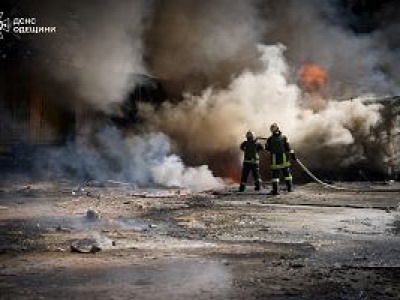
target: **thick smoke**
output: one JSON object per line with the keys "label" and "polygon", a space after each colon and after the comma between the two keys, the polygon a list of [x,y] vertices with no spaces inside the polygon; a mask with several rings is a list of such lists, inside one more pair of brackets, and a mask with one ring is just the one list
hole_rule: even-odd
{"label": "thick smoke", "polygon": [[302,64],[309,62],[320,64],[329,71],[330,83],[328,87],[331,97],[348,98],[367,93],[381,95],[395,95],[400,93],[399,81],[393,71],[397,69],[398,63],[393,64],[391,59],[394,55],[388,46],[388,41],[379,37],[391,27],[399,28],[398,24],[389,26],[370,34],[357,34],[345,27],[347,20],[343,15],[342,11],[335,6],[333,1],[299,1],[288,0],[284,1],[272,1],[273,4],[266,7],[266,17],[270,25],[266,34],[264,42],[274,43],[278,41],[286,45],[288,50],[286,54],[289,61],[295,68],[299,68]]}
{"label": "thick smoke", "polygon": [[[67,60],[68,68],[51,68],[57,79],[74,84],[80,99],[108,113],[112,103],[123,101],[129,88],[134,89],[133,75],[144,73],[161,79],[170,99],[159,107],[141,103],[140,112],[143,123],[137,126],[151,133],[162,132],[169,136],[177,146],[178,152],[186,158],[196,157],[195,161],[210,162],[217,154],[226,153],[239,161],[238,145],[247,130],[255,130],[257,135],[267,136],[270,123],[277,122],[301,156],[315,168],[335,169],[375,157],[377,140],[372,131],[380,124],[380,105],[363,105],[361,100],[334,100],[359,97],[391,95],[400,93],[398,53],[394,50],[399,44],[397,23],[388,21],[363,34],[352,29],[348,9],[337,1],[256,0],[248,1],[209,0],[205,1],[179,0],[131,1],[116,2],[104,1],[97,6],[92,2],[77,5],[76,18],[69,19],[67,27],[72,40],[67,44],[53,45],[49,51],[62,64]],[[125,162],[135,155],[141,137],[136,137],[133,144],[130,138],[123,138],[124,148],[102,146],[103,151],[115,158],[121,166],[121,177],[138,180],[134,170],[144,170],[148,181],[175,185],[173,178],[179,178],[178,182],[190,182],[198,175],[194,170],[203,170],[207,183],[211,174],[205,169],[186,169],[178,157],[169,156],[165,150],[156,162],[160,167],[135,164],[131,169]],[[325,104],[313,111],[303,104],[309,96],[299,83],[299,76],[305,63],[318,65],[327,71],[327,79],[320,96]],[[381,15],[391,15],[390,6],[381,9]],[[76,25],[76,32],[83,32],[77,35],[71,30]]]}
{"label": "thick smoke", "polygon": [[[190,2],[178,7],[164,7],[151,33],[179,31],[179,25],[185,24],[182,35],[167,34],[150,45],[150,51],[157,54],[151,69],[167,80],[196,83],[200,80],[211,81],[199,96],[197,84],[190,91],[187,84],[179,91],[188,92],[181,103],[166,104],[156,113],[144,105],[142,111],[153,127],[165,131],[176,140],[182,152],[191,156],[207,156],[236,148],[246,131],[250,129],[263,136],[267,135],[269,123],[278,122],[299,152],[313,167],[335,169],[369,159],[382,158],[381,153],[377,156],[373,130],[380,122],[380,105],[364,105],[359,99],[335,102],[335,98],[342,99],[369,96],[395,95],[400,92],[396,71],[398,63],[394,58],[398,56],[381,37],[399,27],[392,24],[369,34],[357,34],[348,26],[348,20],[336,1],[311,1],[303,2],[288,0],[284,1],[251,1],[224,5],[224,1],[216,1],[203,5],[211,12],[221,12],[216,19],[214,14],[202,11],[194,16],[192,12],[194,4]],[[303,65],[309,63],[320,65],[327,70],[329,78],[321,96],[326,99],[318,112],[309,111],[303,103],[310,97],[297,86],[298,77]],[[229,49],[233,43],[231,39],[217,38],[218,42],[207,43],[218,35],[223,37],[234,36],[237,46],[247,45],[246,57],[240,52],[214,53],[216,49]],[[236,69],[221,67],[219,58],[227,53],[227,60],[235,62]],[[226,22],[232,16],[240,16],[244,10],[244,17],[226,27]],[[260,52],[254,51],[254,44],[268,44],[273,46],[259,46]],[[229,83],[226,88],[216,85],[226,79]],[[247,32],[252,30],[252,34],[236,35],[232,32]],[[177,19],[163,17],[177,12]],[[215,78],[214,66],[222,70]],[[199,45],[189,41],[202,41]],[[212,24],[213,29],[209,31],[208,24]],[[211,52],[213,59],[208,58]],[[251,15],[252,19],[245,18]]]}
{"label": "thick smoke", "polygon": [[242,140],[245,133],[248,129],[255,130],[258,135],[266,135],[266,125],[276,120],[276,113],[283,120],[289,120],[282,128],[287,130],[296,117],[296,103],[301,93],[296,85],[288,83],[286,79],[287,66],[282,58],[283,45],[276,46],[260,46],[261,58],[265,69],[257,73],[245,72],[233,80],[227,89],[206,89],[201,96],[186,95],[184,100],[176,105],[166,103],[158,113],[151,110],[147,112],[147,106],[143,107],[143,114],[148,116],[148,123],[153,122],[156,128],[161,128],[177,140],[182,142],[185,151],[211,153],[229,149],[231,147],[237,148],[238,143]]}
{"label": "thick smoke", "polygon": [[[181,146],[184,152],[190,152],[213,153],[237,147],[245,132],[249,129],[255,130],[258,136],[267,136],[269,124],[278,121],[282,130],[290,137],[295,147],[317,167],[322,163],[327,167],[335,167],[339,161],[343,165],[349,163],[349,155],[364,158],[363,148],[354,153],[353,147],[351,153],[346,147],[361,140],[366,141],[371,134],[371,129],[379,120],[379,105],[364,106],[360,100],[336,102],[330,102],[326,108],[318,113],[300,107],[301,92],[297,85],[288,83],[287,77],[288,67],[283,56],[284,46],[259,46],[263,70],[257,73],[245,72],[233,80],[227,89],[223,90],[208,89],[200,96],[186,96],[185,100],[177,105],[166,104],[157,115],[147,107],[143,107],[143,114],[148,116],[149,123],[153,122],[156,128],[161,128],[177,140],[182,142]],[[330,156],[334,158],[327,163],[324,156]]]}
{"label": "thick smoke", "polygon": [[136,74],[146,74],[146,68],[143,62],[143,56],[144,52],[142,38],[148,16],[150,12],[149,1],[141,0],[130,1],[126,0],[116,2],[110,0],[98,1],[91,0],[87,1],[72,1],[65,3],[50,4],[43,16],[43,20],[48,24],[55,24],[59,33],[42,47],[43,55],[46,59],[49,72],[58,80],[70,86],[76,92],[78,100],[91,104],[92,108],[108,112],[114,108],[112,103],[123,101],[137,79]]}
{"label": "thick smoke", "polygon": [[[78,178],[87,178],[103,180],[111,179],[132,182],[142,185],[156,184],[166,186],[187,187],[194,191],[222,187],[222,180],[214,178],[207,166],[193,167],[186,167],[179,157],[170,153],[169,139],[161,133],[139,136],[125,135],[114,127],[106,126],[102,129],[92,130],[97,126],[101,126],[95,117],[91,122],[87,120],[90,116],[89,111],[100,111],[114,114],[118,113],[118,104],[126,100],[127,95],[134,87],[138,76],[147,73],[143,60],[144,54],[142,36],[145,30],[147,17],[151,11],[151,1],[121,1],[117,3],[108,0],[100,2],[92,1],[80,2],[76,1],[57,7],[48,7],[47,11],[51,12],[51,16],[46,18],[48,23],[57,24],[61,36],[50,43],[50,47],[43,50],[48,59],[48,70],[59,81],[69,85],[75,90],[79,101],[75,105],[78,115],[77,141],[57,151],[51,150],[46,156],[46,168],[59,175],[72,175]],[[64,12],[68,17],[56,21],[56,16],[60,17]],[[82,106],[79,102],[86,103]]]}
{"label": "thick smoke", "polygon": [[51,168],[53,174],[61,176],[67,174],[79,179],[95,179],[103,181],[116,180],[135,183],[140,186],[157,185],[173,187],[187,187],[194,191],[202,191],[208,189],[221,187],[224,183],[219,179],[214,177],[206,165],[195,168],[185,166],[179,157],[171,153],[169,138],[161,133],[157,133],[140,136],[123,136],[119,130],[114,127],[107,126],[92,135],[90,140],[85,136],[75,143],[71,143],[67,147],[45,153],[47,165],[37,166],[46,170]]}
{"label": "thick smoke", "polygon": [[259,0],[250,0],[246,1],[236,0],[207,0],[203,1],[189,0],[163,0],[155,2],[155,11],[152,24],[146,36],[149,68],[154,76],[167,80],[169,88],[180,96],[182,92],[199,93],[204,89],[210,86],[223,86],[228,84],[232,75],[239,73],[244,69],[256,67],[257,59],[256,45],[261,39],[265,29],[265,24],[259,15]]}

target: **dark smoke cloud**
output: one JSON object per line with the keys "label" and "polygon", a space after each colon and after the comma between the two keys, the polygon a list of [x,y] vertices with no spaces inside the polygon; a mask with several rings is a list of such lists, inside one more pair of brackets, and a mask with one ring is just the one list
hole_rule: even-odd
{"label": "dark smoke cloud", "polygon": [[[286,55],[290,64],[297,68],[306,62],[318,63],[327,69],[330,77],[329,92],[331,97],[342,98],[348,98],[367,93],[379,95],[395,95],[400,93],[398,77],[392,72],[399,67],[399,63],[390,64],[388,59],[393,62],[394,49],[389,39],[380,37],[388,30],[400,27],[398,22],[384,18],[386,24],[369,34],[358,34],[345,25],[351,16],[339,14],[340,11],[334,1],[297,1],[287,0],[285,1],[272,1],[272,5],[265,8],[265,14],[270,26],[265,37],[265,43],[272,43],[280,42],[288,47]],[[391,37],[395,40],[400,41],[399,35]]]}
{"label": "dark smoke cloud", "polygon": [[34,13],[39,15],[38,19],[45,24],[50,24],[57,27],[58,33],[51,38],[47,37],[33,41],[36,47],[40,49],[39,53],[48,70],[53,77],[74,89],[80,101],[88,103],[97,109],[108,112],[113,108],[111,104],[117,102],[122,102],[135,84],[138,78],[135,74],[146,74],[147,70],[143,62],[144,51],[142,37],[151,8],[151,1],[139,0],[132,1],[123,0],[116,3],[110,0],[97,1],[93,0],[88,1],[48,2],[32,9]]}
{"label": "dark smoke cloud", "polygon": [[198,93],[210,86],[227,86],[232,76],[241,72],[245,69],[257,67],[257,55],[256,46],[260,41],[265,29],[265,23],[259,14],[259,0],[242,1],[238,0],[199,1],[193,0],[161,0],[155,2],[155,9],[151,26],[146,36],[148,64],[153,75],[167,80],[172,90],[179,95],[183,92]]}

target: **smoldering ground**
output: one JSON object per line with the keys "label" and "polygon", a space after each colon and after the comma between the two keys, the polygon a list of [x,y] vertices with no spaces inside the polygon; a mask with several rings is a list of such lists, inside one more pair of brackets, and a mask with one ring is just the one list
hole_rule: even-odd
{"label": "smoldering ground", "polygon": [[[385,159],[385,146],[374,134],[374,129],[381,124],[380,105],[364,105],[361,100],[336,100],[359,96],[377,97],[399,94],[397,36],[389,34],[399,29],[395,12],[399,5],[387,1],[369,11],[375,20],[366,31],[361,31],[353,24],[364,24],[365,18],[354,12],[352,3],[345,1],[231,1],[154,1],[124,1],[116,3],[101,1],[72,2],[58,6],[43,2],[36,9],[45,20],[53,20],[60,29],[56,38],[41,40],[36,43],[50,74],[60,82],[74,87],[77,99],[90,105],[94,109],[109,113],[116,104],[124,101],[128,92],[135,86],[132,75],[139,73],[162,79],[170,98],[159,109],[143,103],[139,113],[145,122],[135,127],[134,133],[163,133],[172,139],[173,150],[184,158],[186,164],[208,163],[214,169],[219,167],[215,157],[223,153],[230,155],[232,164],[239,165],[238,144],[248,129],[256,131],[257,135],[267,136],[269,123],[278,122],[300,155],[314,167],[334,170],[364,160],[378,160],[377,165]],[[302,86],[300,75],[303,66],[309,63],[316,64],[327,72],[326,84],[312,95],[325,103],[320,109],[314,109],[306,103],[310,97],[310,92]],[[101,151],[109,151],[122,167],[132,154],[115,147],[104,147]],[[139,164],[137,169],[146,174],[150,172],[147,164]],[[86,164],[95,165],[99,162],[83,159],[80,165],[87,169]],[[133,168],[128,167],[119,174],[131,173]],[[151,147],[155,145],[145,137]],[[127,174],[128,179],[137,177]],[[122,155],[113,155],[120,150]]]}

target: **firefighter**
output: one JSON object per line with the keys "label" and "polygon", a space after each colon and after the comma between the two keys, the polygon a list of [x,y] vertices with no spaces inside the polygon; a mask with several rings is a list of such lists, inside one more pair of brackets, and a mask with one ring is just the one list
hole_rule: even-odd
{"label": "firefighter", "polygon": [[273,188],[271,194],[275,195],[279,195],[279,187],[280,173],[282,173],[284,177],[288,192],[291,192],[293,190],[292,177],[290,168],[291,164],[291,160],[296,160],[295,152],[291,149],[286,136],[282,134],[277,124],[273,123],[270,127],[271,135],[267,140],[265,149],[270,152],[271,156],[271,165],[270,163],[272,174],[272,186]]}
{"label": "firefighter", "polygon": [[259,154],[263,149],[262,145],[256,140],[253,132],[249,131],[246,134],[246,141],[242,142],[240,148],[244,153],[244,158],[242,170],[241,181],[239,191],[242,192],[245,190],[248,176],[251,171],[255,185],[255,190],[260,191],[261,181],[259,169]]}

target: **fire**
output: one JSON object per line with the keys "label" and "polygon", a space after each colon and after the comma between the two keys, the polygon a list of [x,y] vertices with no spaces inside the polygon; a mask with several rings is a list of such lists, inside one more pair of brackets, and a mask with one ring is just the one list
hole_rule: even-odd
{"label": "fire", "polygon": [[301,81],[303,86],[307,92],[312,93],[319,93],[325,86],[328,80],[328,72],[322,67],[316,64],[306,64],[302,66],[300,77],[301,75]]}
{"label": "fire", "polygon": [[229,180],[233,181],[235,183],[239,183],[241,178],[241,168],[239,167],[230,167],[232,168],[227,168],[224,173],[222,177]]}
{"label": "fire", "polygon": [[210,158],[207,163],[213,171],[214,175],[222,178],[234,183],[239,183],[241,178],[241,174],[242,166],[240,159],[242,153],[238,153],[238,146],[237,149],[226,150],[218,153],[212,154]]}

